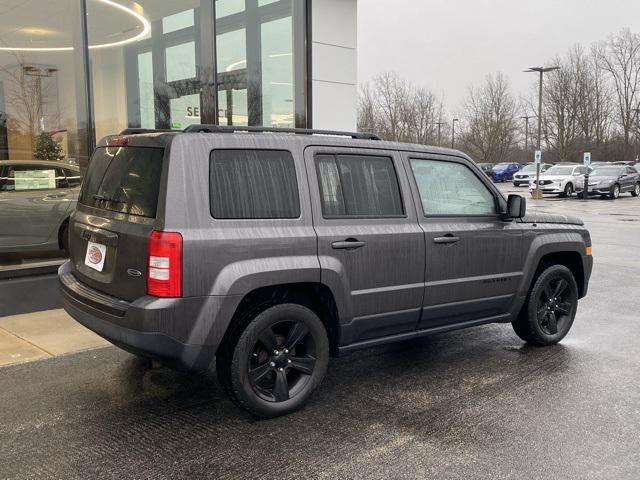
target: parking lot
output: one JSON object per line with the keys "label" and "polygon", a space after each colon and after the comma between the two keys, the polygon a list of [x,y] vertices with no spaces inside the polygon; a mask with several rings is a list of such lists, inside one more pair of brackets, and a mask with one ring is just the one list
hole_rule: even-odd
{"label": "parking lot", "polygon": [[581,216],[592,233],[595,263],[589,294],[581,303],[573,329],[561,344],[548,348],[531,348],[518,339],[509,325],[490,325],[358,352],[346,359],[332,359],[326,380],[305,409],[287,417],[266,421],[255,421],[231,404],[219,387],[214,374],[183,374],[164,369],[150,370],[132,356],[112,346],[0,369],[0,478],[266,478],[445,478],[636,479],[640,477],[640,321],[640,235],[640,200],[627,194],[615,201],[548,198],[532,202],[526,188],[500,184],[502,191],[525,194],[532,210]]}

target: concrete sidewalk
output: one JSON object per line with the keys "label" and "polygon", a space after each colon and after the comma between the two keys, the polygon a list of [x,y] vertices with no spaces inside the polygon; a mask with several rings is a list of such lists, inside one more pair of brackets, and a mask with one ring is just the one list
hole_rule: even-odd
{"label": "concrete sidewalk", "polygon": [[77,352],[110,345],[107,341],[96,335],[76,322],[61,309],[0,318],[0,366],[54,357],[60,355]]}

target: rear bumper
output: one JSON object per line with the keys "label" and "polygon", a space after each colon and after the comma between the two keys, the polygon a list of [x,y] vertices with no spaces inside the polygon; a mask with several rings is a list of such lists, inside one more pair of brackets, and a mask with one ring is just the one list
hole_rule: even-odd
{"label": "rear bumper", "polygon": [[187,370],[205,370],[215,357],[216,345],[202,344],[193,344],[179,337],[189,337],[189,322],[194,320],[188,316],[188,312],[202,311],[206,298],[181,298],[163,299],[151,297],[145,297],[130,303],[111,297],[89,288],[77,280],[71,272],[71,265],[69,261],[59,268],[59,282],[64,310],[77,321],[115,345],[131,353],[157,360],[171,367]]}

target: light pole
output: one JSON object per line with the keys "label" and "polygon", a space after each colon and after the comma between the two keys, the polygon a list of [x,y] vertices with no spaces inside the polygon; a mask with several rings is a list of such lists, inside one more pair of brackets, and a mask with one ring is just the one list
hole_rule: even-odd
{"label": "light pole", "polygon": [[634,151],[636,163],[638,161],[637,146],[637,140],[638,132],[640,131],[640,127],[638,125],[638,115],[640,112],[640,108],[636,108],[631,110],[635,113],[634,118],[636,125],[636,141],[634,144]]}
{"label": "light pole", "polygon": [[436,122],[436,124],[438,128],[438,146],[441,146],[441,126],[446,124],[446,122]]}
{"label": "light pole", "polygon": [[529,123],[529,119],[534,118],[534,116],[528,116],[527,115],[519,117],[525,121],[525,163],[528,158],[528,151]]}
{"label": "light pole", "polygon": [[459,120],[458,118],[454,118],[452,121],[452,134],[451,147],[452,149],[455,148],[455,125]]}
{"label": "light pole", "polygon": [[[524,72],[535,72],[539,73],[539,93],[538,116],[538,127],[537,150],[541,150],[542,109],[543,97],[543,74],[546,72],[552,71],[560,69],[559,65],[551,67],[532,67]],[[536,163],[536,188],[532,193],[532,197],[535,199],[541,199],[542,195],[540,191],[539,183],[540,169],[540,163]]]}

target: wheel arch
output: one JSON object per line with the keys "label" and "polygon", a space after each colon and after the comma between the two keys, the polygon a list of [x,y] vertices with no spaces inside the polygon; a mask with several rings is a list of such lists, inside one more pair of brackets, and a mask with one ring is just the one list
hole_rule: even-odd
{"label": "wheel arch", "polygon": [[57,230],[58,246],[60,250],[62,250],[64,246],[63,241],[63,234],[66,227],[68,227],[70,220],[70,216],[67,216],[61,223]]}
{"label": "wheel arch", "polygon": [[268,308],[280,304],[289,303],[301,305],[310,309],[318,316],[325,326],[329,340],[331,355],[337,355],[339,343],[339,316],[336,301],[333,293],[329,287],[319,282],[298,282],[277,284],[256,288],[243,296],[236,307],[220,343],[221,348],[230,344],[232,339],[240,334],[252,318]]}

